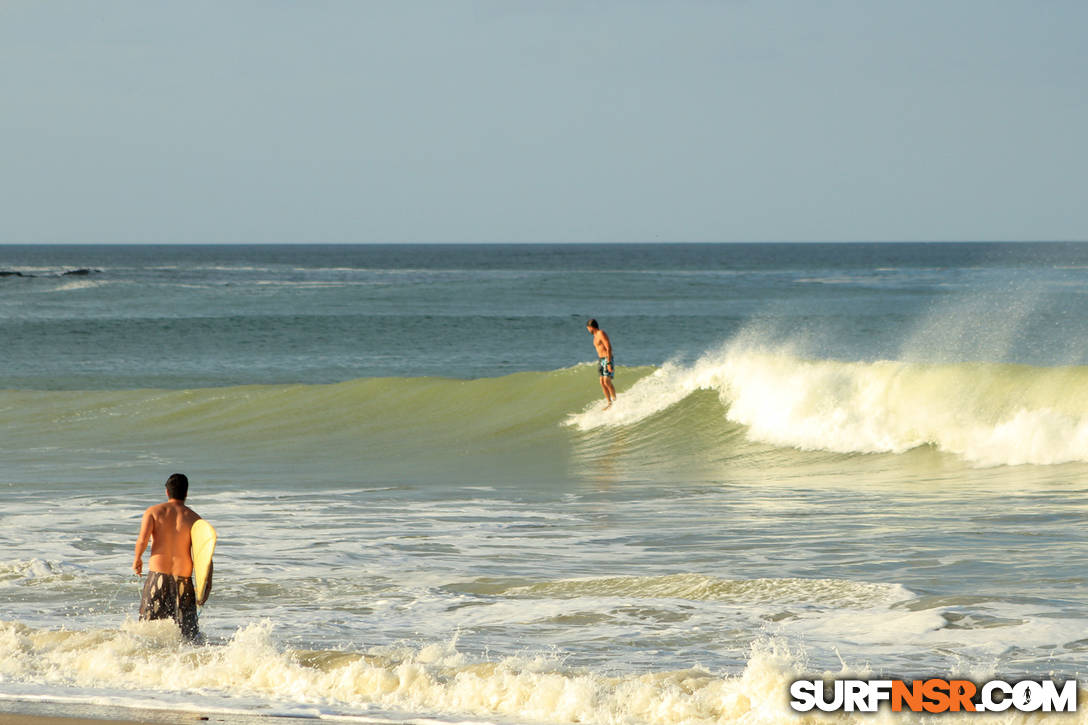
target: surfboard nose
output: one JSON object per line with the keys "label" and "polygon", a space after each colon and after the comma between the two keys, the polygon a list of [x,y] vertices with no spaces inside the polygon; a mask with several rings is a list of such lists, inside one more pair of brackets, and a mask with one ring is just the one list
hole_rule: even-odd
{"label": "surfboard nose", "polygon": [[190,532],[191,542],[191,553],[193,561],[193,579],[197,604],[203,606],[210,595],[212,580],[212,560],[217,540],[217,532],[205,519],[200,519],[193,524]]}

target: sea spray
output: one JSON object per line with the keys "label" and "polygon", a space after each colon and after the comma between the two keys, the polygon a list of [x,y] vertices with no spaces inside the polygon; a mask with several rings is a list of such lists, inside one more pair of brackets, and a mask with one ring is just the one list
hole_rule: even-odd
{"label": "sea spray", "polygon": [[1055,464],[1088,460],[1088,367],[1049,368],[989,363],[927,364],[892,361],[860,362],[803,358],[785,350],[733,346],[705,355],[690,366],[667,364],[637,383],[607,412],[592,408],[568,417],[567,423],[581,430],[635,425],[683,401],[697,390],[714,390],[720,397],[725,419],[744,426],[749,439],[778,446],[849,453],[901,453],[926,444],[979,465]]}

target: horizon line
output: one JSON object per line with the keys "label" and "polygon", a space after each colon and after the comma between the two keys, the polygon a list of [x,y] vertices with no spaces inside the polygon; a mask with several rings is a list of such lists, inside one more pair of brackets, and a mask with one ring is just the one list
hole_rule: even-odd
{"label": "horizon line", "polygon": [[843,245],[866,244],[1075,244],[1088,243],[1088,238],[1078,239],[1068,238],[1064,239],[985,239],[963,240],[919,239],[885,240],[771,240],[749,241],[683,241],[679,240],[585,241],[427,241],[343,242],[313,241],[272,242],[262,241],[86,241],[76,242],[64,241],[34,242],[12,241],[0,241],[0,247],[59,246],[552,246],[667,245],[728,245],[839,244]]}

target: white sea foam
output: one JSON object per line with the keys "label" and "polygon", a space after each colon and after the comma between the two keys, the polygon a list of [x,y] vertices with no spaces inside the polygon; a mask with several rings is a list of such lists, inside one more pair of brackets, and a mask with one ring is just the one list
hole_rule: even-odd
{"label": "white sea foam", "polygon": [[35,558],[30,560],[0,561],[0,587],[9,586],[54,578],[62,575],[64,570],[59,562],[51,560],[43,560]]}
{"label": "white sea foam", "polygon": [[588,597],[620,597],[685,599],[695,601],[725,601],[749,606],[787,602],[839,607],[849,609],[886,605],[911,598],[913,594],[902,585],[852,581],[837,579],[772,578],[752,579],[726,579],[693,573],[657,576],[624,576],[558,580],[512,587],[502,593],[507,596],[555,597],[563,598]]}
{"label": "white sea foam", "polygon": [[859,362],[805,359],[783,349],[765,349],[738,344],[703,356],[691,366],[667,364],[626,390],[612,408],[604,412],[600,403],[567,418],[567,423],[582,430],[636,424],[680,402],[699,389],[716,391],[726,409],[725,418],[746,427],[749,439],[780,446],[847,453],[899,453],[928,444],[979,465],[1054,464],[1088,460],[1088,373],[1078,368],[1049,368],[973,363],[936,365],[895,361]]}
{"label": "white sea foam", "polygon": [[43,289],[42,292],[64,292],[88,289],[92,289],[106,285],[109,281],[93,280],[73,280],[49,289]]}
{"label": "white sea foam", "polygon": [[35,630],[14,623],[0,624],[0,676],[17,680],[49,681],[59,686],[157,691],[199,691],[207,695],[227,694],[361,710],[376,706],[404,712],[444,712],[548,722],[659,723],[731,722],[744,717],[752,722],[778,722],[789,714],[783,693],[799,671],[790,654],[770,646],[754,651],[747,667],[740,676],[722,676],[698,669],[623,677],[565,669],[560,662],[544,657],[516,657],[490,662],[471,662],[450,643],[414,648],[383,648],[364,655],[340,652],[290,652],[275,644],[269,624],[256,624],[239,630],[226,646],[191,648],[179,645],[175,629],[170,624],[129,622],[119,631],[66,632]]}
{"label": "white sea foam", "polygon": [[[197,693],[212,704],[227,696],[274,703],[278,709],[297,713],[300,705],[314,708],[322,716],[357,716],[378,711],[409,714],[443,713],[445,718],[466,716],[511,718],[521,721],[568,723],[711,723],[854,722],[881,723],[921,721],[918,717],[881,712],[875,715],[799,715],[788,708],[789,683],[802,676],[843,676],[865,670],[843,662],[842,672],[810,672],[803,654],[770,639],[753,646],[743,671],[733,675],[710,672],[702,668],[622,676],[569,668],[550,657],[511,657],[496,661],[471,661],[451,642],[419,647],[386,647],[366,653],[289,651],[276,643],[269,624],[254,624],[239,630],[227,645],[196,648],[181,645],[171,624],[129,622],[119,631],[78,632],[37,630],[13,623],[0,623],[0,681],[49,682],[51,688],[93,688],[101,693],[148,693],[144,704],[154,704],[156,695],[169,702],[181,693]],[[1014,723],[1029,720],[1016,714],[1004,714],[991,721]]]}

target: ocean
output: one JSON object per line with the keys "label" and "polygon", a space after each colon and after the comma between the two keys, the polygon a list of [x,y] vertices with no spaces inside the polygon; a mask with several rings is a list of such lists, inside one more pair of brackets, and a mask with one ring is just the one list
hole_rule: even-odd
{"label": "ocean", "polygon": [[[0,246],[0,711],[112,714],[134,711],[377,722],[508,723],[766,723],[824,721],[790,711],[788,685],[802,677],[1078,679],[1088,670],[1088,244],[900,244],[193,246]],[[142,511],[163,499],[163,482],[175,470],[190,477],[189,504],[219,530],[213,592],[199,619],[207,645],[184,644],[170,623],[137,621],[140,582],[129,569]],[[605,411],[586,319],[593,317],[610,336],[616,351],[618,402]],[[911,715],[839,715],[834,721],[909,722]],[[994,717],[940,716],[939,721],[1021,722],[1012,711]]]}

